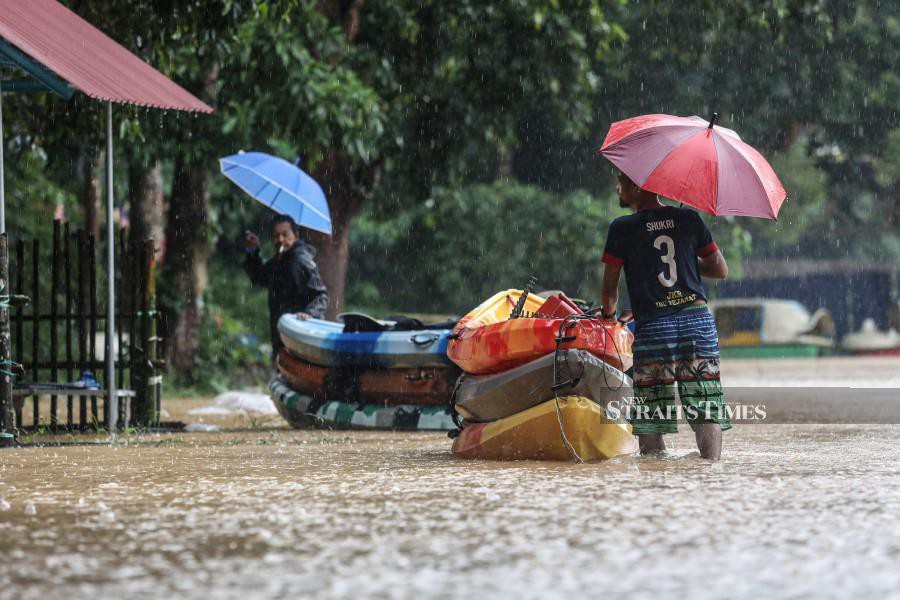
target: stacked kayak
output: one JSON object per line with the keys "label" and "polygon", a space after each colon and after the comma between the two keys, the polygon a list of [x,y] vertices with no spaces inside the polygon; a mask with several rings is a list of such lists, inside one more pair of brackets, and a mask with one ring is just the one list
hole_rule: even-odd
{"label": "stacked kayak", "polygon": [[573,454],[585,461],[601,460],[624,454],[634,453],[638,450],[636,438],[632,435],[630,425],[616,422],[608,418],[606,411],[599,405],[585,397],[566,396],[556,400],[550,400],[511,416],[488,423],[477,423],[464,427],[453,443],[453,453],[464,458],[483,458],[497,460],[519,460],[524,459],[565,461],[573,458]]}
{"label": "stacked kayak", "polygon": [[294,391],[308,397],[313,401],[320,403],[325,401],[325,384],[328,373],[328,368],[304,362],[292,356],[285,347],[279,353],[276,358],[276,367],[280,375],[280,380]]}
{"label": "stacked kayak", "polygon": [[339,368],[320,366],[305,362],[294,356],[285,347],[276,358],[276,366],[284,382],[294,390],[321,400],[331,397],[357,395],[371,403],[389,405],[411,404],[416,405],[437,405],[446,406],[458,371],[452,368],[434,367],[379,369]]}
{"label": "stacked kayak", "polygon": [[318,404],[311,396],[303,394],[290,387],[277,375],[270,382],[269,386],[272,397],[279,412],[292,427],[299,428],[324,427],[338,429],[355,429],[435,430],[446,431],[454,428],[454,423],[446,405],[431,406],[362,404],[338,401],[328,401]]}
{"label": "stacked kayak", "polygon": [[455,409],[466,422],[489,422],[513,415],[553,399],[559,394],[553,389],[558,380],[562,386],[558,389],[562,394],[586,397],[605,407],[611,402],[621,401],[623,394],[631,394],[631,379],[621,371],[583,350],[563,350],[558,353],[551,353],[526,364],[501,373],[483,376],[461,376],[457,388],[455,398]]}
{"label": "stacked kayak", "polygon": [[538,297],[529,297],[524,305],[534,307],[533,317],[509,319],[509,315],[522,293],[516,290],[507,290],[497,294],[471,312],[455,328],[448,345],[448,357],[469,374],[487,374],[505,371],[560,349],[578,349],[588,351],[607,363],[623,371],[631,368],[632,359],[631,350],[632,335],[627,328],[614,321],[600,319],[574,318],[577,314],[540,316],[542,303]]}
{"label": "stacked kayak", "polygon": [[301,320],[292,315],[283,315],[279,321],[279,331],[285,347],[276,358],[277,374],[269,384],[273,399],[279,411],[292,426],[300,428],[315,426],[390,429],[427,429],[448,430],[454,427],[449,407],[451,392],[460,371],[445,355],[451,330],[418,325],[414,328],[395,329],[396,323],[373,322],[376,330],[347,330],[350,323],[358,324],[358,318],[344,324],[316,319]]}
{"label": "stacked kayak", "polygon": [[446,329],[430,329],[397,331],[393,330],[354,332],[348,333],[344,331],[345,325],[341,323],[317,319],[302,320],[291,314],[286,314],[279,319],[278,326],[282,341],[293,355],[308,363],[329,367],[351,366],[369,368],[424,367],[444,367],[451,364],[446,355],[451,330]]}
{"label": "stacked kayak", "polygon": [[523,459],[546,460],[597,460],[637,451],[637,442],[621,415],[632,394],[632,381],[622,370],[631,367],[632,334],[618,322],[592,318],[562,294],[545,299],[508,289],[493,296],[463,318],[454,330],[448,345],[448,357],[463,369],[454,397],[454,409],[461,427],[451,450],[460,457],[502,460]]}

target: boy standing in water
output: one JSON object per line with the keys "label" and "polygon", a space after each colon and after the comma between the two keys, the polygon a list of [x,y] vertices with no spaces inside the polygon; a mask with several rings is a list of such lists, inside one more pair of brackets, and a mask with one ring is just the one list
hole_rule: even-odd
{"label": "boy standing in water", "polygon": [[610,227],[602,260],[605,264],[601,295],[604,317],[615,317],[620,273],[624,266],[628,292],[637,327],[634,342],[634,396],[639,399],[632,414],[633,433],[639,437],[641,454],[664,451],[663,434],[677,432],[676,388],[684,413],[694,432],[701,457],[717,461],[721,452],[721,431],[732,428],[724,408],[724,400],[719,375],[719,348],[715,323],[706,306],[706,297],[701,278],[724,279],[729,271],[724,258],[699,215],[692,210],[662,205],[656,195],[641,189],[620,171],[617,187],[621,207],[632,209],[633,214],[616,219]]}
{"label": "boy standing in water", "polygon": [[268,304],[270,316],[270,335],[274,359],[283,346],[277,327],[278,320],[283,314],[294,313],[301,318],[324,318],[328,302],[327,291],[314,261],[316,249],[298,237],[299,229],[291,216],[276,214],[271,221],[271,241],[277,252],[275,256],[264,263],[259,252],[259,238],[249,230],[245,235],[245,248],[246,256],[244,267],[252,283],[268,288]]}

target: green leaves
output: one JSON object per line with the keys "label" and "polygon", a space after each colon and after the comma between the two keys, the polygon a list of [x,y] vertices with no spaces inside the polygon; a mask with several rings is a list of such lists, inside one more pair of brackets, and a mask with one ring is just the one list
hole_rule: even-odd
{"label": "green leaves", "polygon": [[536,276],[544,289],[564,289],[567,293],[595,298],[599,292],[600,256],[608,223],[620,213],[612,196],[597,198],[584,193],[553,194],[532,186],[499,182],[462,188],[438,188],[430,199],[383,222],[370,214],[357,220],[353,240],[354,247],[362,249],[352,257],[350,286],[357,301],[364,300],[368,307],[380,306],[385,310],[423,312],[465,312],[499,289],[522,286],[532,274]]}
{"label": "green leaves", "polygon": [[312,163],[329,148],[340,148],[355,160],[366,161],[379,152],[386,127],[382,100],[374,89],[365,83],[348,63],[348,48],[343,39],[343,33],[309,3],[281,2],[254,13],[253,18],[243,22],[234,35],[242,47],[238,62],[230,64],[226,86],[223,90],[224,110],[228,114],[226,131],[237,135],[241,147],[257,147],[274,139],[289,143],[297,154],[311,158]]}
{"label": "green leaves", "polygon": [[451,2],[367,2],[353,57],[389,104],[388,130],[394,132],[385,184],[395,191],[399,185],[412,202],[428,194],[433,186],[494,179],[513,150],[523,142],[523,123],[537,112],[570,141],[589,132],[595,114],[593,94],[598,82],[591,57],[622,32],[606,23],[605,2],[580,1],[510,0],[489,3],[470,1]]}

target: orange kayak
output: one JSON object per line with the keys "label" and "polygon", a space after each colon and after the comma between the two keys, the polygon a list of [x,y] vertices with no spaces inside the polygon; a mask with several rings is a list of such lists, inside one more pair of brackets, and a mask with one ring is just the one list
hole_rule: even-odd
{"label": "orange kayak", "polygon": [[[497,373],[519,366],[555,351],[557,348],[585,350],[617,369],[624,371],[632,367],[632,348],[633,334],[618,321],[585,317],[555,318],[542,317],[538,312],[546,300],[529,294],[524,303],[524,313],[527,317],[510,319],[510,314],[522,295],[522,290],[510,289],[499,292],[485,301],[462,318],[454,329],[448,344],[448,357],[467,373],[479,375]],[[561,333],[562,341],[558,347],[557,340]]]}
{"label": "orange kayak", "polygon": [[[564,319],[520,318],[482,326],[474,329],[462,328],[454,333],[448,345],[448,357],[466,372],[472,374],[488,374],[501,372],[524,364],[553,352],[557,349],[574,349],[587,351],[619,370],[624,371],[632,367],[632,346],[633,336],[628,329],[615,321],[585,318],[570,320]],[[558,346],[557,339],[561,333],[562,342]]]}

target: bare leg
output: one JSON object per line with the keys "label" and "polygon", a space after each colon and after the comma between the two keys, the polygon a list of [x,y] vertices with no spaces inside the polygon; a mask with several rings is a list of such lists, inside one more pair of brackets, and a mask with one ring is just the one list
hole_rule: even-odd
{"label": "bare leg", "polygon": [[696,442],[702,458],[715,461],[719,459],[721,454],[722,438],[722,433],[720,425],[714,422],[703,422],[696,426],[695,432]]}
{"label": "bare leg", "polygon": [[645,434],[643,435],[638,435],[640,451],[641,455],[664,452],[666,448],[662,434]]}

